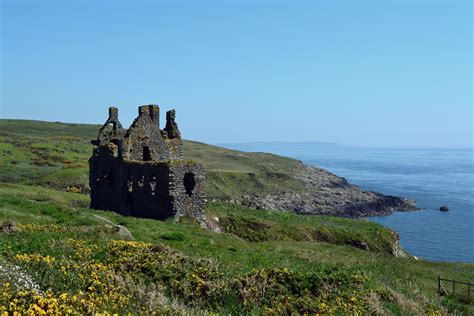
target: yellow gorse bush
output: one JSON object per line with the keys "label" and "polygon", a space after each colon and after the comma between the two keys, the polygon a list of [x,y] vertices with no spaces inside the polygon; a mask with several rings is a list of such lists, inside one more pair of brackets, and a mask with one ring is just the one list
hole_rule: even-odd
{"label": "yellow gorse bush", "polygon": [[17,224],[17,228],[21,231],[36,232],[61,232],[65,230],[65,228],[61,226],[53,224],[46,225],[28,224]]}
{"label": "yellow gorse bush", "polygon": [[[10,283],[4,283],[1,289],[2,312],[40,315],[45,314],[71,314],[94,313],[101,312],[107,315],[107,310],[120,310],[129,304],[131,297],[130,291],[120,287],[117,269],[121,262],[139,254],[141,250],[149,248],[151,244],[123,241],[110,241],[106,243],[107,250],[118,253],[116,262],[101,262],[91,259],[91,255],[100,247],[88,244],[84,241],[69,238],[59,242],[51,240],[55,247],[68,248],[69,252],[75,252],[76,256],[57,259],[49,255],[43,255],[39,253],[16,253],[13,258],[18,264],[24,267],[31,267],[33,271],[38,269],[47,272],[56,278],[60,275],[67,279],[75,280],[78,291],[60,293],[48,289],[43,295],[35,291],[25,291],[14,289]],[[36,231],[41,231],[45,228],[35,225],[21,225],[21,230]]]}
{"label": "yellow gorse bush", "polygon": [[[367,294],[374,289],[366,288],[368,276],[358,271],[333,268],[320,272],[295,273],[287,268],[257,269],[242,275],[224,276],[213,261],[188,257],[166,246],[136,241],[87,239],[83,233],[89,233],[93,228],[81,227],[66,228],[55,225],[19,225],[20,232],[19,237],[35,232],[45,233],[58,232],[65,238],[49,238],[42,249],[35,249],[7,246],[3,253],[11,262],[30,274],[40,286],[26,289],[7,281],[0,285],[0,310],[2,315],[78,315],[89,314],[100,315],[152,313],[192,313],[196,311],[212,313],[220,308],[224,298],[231,297],[241,311],[247,313],[263,313],[267,315],[288,314],[294,313],[323,315],[338,314],[362,315],[368,313]],[[72,238],[71,231],[84,238]],[[433,316],[437,310],[429,310]]]}
{"label": "yellow gorse bush", "polygon": [[40,254],[16,254],[15,257],[18,260],[23,262],[36,263],[40,263],[42,262],[48,265],[48,266],[52,266],[56,260],[55,258],[48,255],[44,256]]}

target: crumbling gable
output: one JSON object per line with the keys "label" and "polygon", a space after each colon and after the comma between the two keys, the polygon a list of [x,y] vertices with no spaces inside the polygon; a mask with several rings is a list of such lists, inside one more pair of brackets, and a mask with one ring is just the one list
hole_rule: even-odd
{"label": "crumbling gable", "polygon": [[102,146],[106,145],[110,143],[118,144],[118,142],[122,141],[126,132],[123,128],[118,118],[118,109],[114,107],[109,107],[109,116],[107,120],[100,130],[97,141],[94,141],[93,144],[98,146]]}
{"label": "crumbling gable", "polygon": [[168,147],[163,139],[159,124],[159,109],[157,105],[139,106],[139,116],[134,121],[128,130],[125,138],[126,140],[124,146],[125,152],[124,157],[130,160],[149,161],[154,161],[165,160],[170,158]]}
{"label": "crumbling gable", "polygon": [[163,219],[173,216],[187,215],[202,220],[204,219],[205,195],[205,177],[203,165],[196,161],[190,161],[182,160],[182,145],[181,136],[175,119],[176,115],[175,110],[168,111],[166,116],[167,120],[165,128],[161,131],[160,126],[159,107],[155,105],[147,105],[139,107],[139,114],[127,131],[123,129],[118,119],[118,108],[109,108],[109,118],[99,132],[97,140],[93,140],[94,147],[93,154],[89,161],[90,167],[91,208],[116,211],[121,214],[159,219]]}

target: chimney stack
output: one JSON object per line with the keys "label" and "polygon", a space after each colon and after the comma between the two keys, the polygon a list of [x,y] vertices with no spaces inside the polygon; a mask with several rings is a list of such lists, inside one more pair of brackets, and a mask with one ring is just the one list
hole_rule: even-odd
{"label": "chimney stack", "polygon": [[139,116],[146,114],[149,114],[149,106],[147,105],[141,105],[143,106],[139,106],[138,111]]}
{"label": "chimney stack", "polygon": [[159,129],[160,125],[160,113],[159,106],[157,105],[148,105],[149,109],[149,113],[151,118],[155,123],[158,127]]}
{"label": "chimney stack", "polygon": [[109,120],[118,120],[118,108],[114,107],[109,107]]}

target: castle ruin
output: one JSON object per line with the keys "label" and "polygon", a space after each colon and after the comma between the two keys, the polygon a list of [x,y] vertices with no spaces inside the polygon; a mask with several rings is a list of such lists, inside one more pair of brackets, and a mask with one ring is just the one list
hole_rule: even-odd
{"label": "castle ruin", "polygon": [[118,118],[118,109],[114,107],[109,108],[109,116],[106,122],[100,130],[97,139],[92,141],[94,147],[92,156],[89,160],[90,172],[89,178],[91,201],[90,207],[94,209],[109,210],[125,215],[158,219],[164,219],[174,216],[181,216],[186,215],[202,220],[204,215],[205,201],[205,174],[203,165],[196,161],[182,159],[182,146],[181,135],[175,120],[175,110],[167,111],[166,116],[166,124],[164,129],[160,129],[160,114],[158,105],[139,106],[138,116],[127,131],[123,128]]}

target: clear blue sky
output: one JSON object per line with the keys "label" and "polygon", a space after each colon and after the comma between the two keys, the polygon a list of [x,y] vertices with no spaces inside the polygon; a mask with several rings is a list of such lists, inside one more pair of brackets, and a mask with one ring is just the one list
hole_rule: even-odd
{"label": "clear blue sky", "polygon": [[436,147],[471,147],[473,142],[472,79],[473,64],[472,45],[472,1],[334,1],[289,2],[261,1],[212,2],[92,1],[1,1],[1,20],[1,118],[18,118],[69,122],[104,123],[109,105],[119,106],[122,124],[129,126],[137,111],[137,106],[150,103],[160,104],[162,111],[176,107],[178,123],[185,138],[209,142],[280,141],[328,141],[357,146]]}

